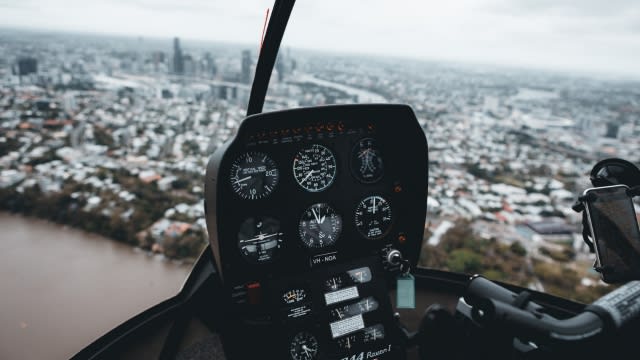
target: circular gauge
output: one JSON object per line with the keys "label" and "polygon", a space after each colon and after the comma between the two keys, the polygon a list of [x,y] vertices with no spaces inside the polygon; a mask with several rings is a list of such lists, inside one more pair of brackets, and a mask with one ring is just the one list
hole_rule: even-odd
{"label": "circular gauge", "polygon": [[356,178],[362,182],[367,183],[373,183],[379,181],[382,177],[384,173],[383,161],[375,140],[371,138],[364,138],[357,143],[353,148],[351,161],[352,171]]}
{"label": "circular gauge", "polygon": [[358,205],[355,212],[355,225],[360,234],[369,239],[378,239],[386,235],[390,228],[392,216],[390,204],[383,198],[379,196],[370,196],[361,201]]}
{"label": "circular gauge", "polygon": [[306,293],[304,289],[295,288],[285,292],[283,295],[283,302],[288,305],[302,301],[306,298]]}
{"label": "circular gauge", "polygon": [[316,338],[311,334],[307,332],[300,332],[294,336],[291,342],[290,347],[290,355],[293,360],[310,360],[315,359],[318,351],[318,343]]}
{"label": "circular gauge", "polygon": [[357,305],[359,308],[359,312],[361,313],[365,313],[373,311],[377,309],[379,305],[377,301],[372,297],[368,297],[358,302]]}
{"label": "circular gauge", "polygon": [[315,144],[299,151],[296,155],[293,162],[293,173],[297,182],[301,187],[310,192],[321,192],[332,184],[336,175],[336,161],[332,152],[327,148],[321,145]]}
{"label": "circular gauge", "polygon": [[363,330],[364,336],[364,342],[367,343],[372,342],[386,338],[385,337],[385,333],[384,326],[381,324],[378,324],[371,326]]}
{"label": "circular gauge", "polygon": [[337,241],[342,229],[342,217],[333,210],[327,203],[317,203],[306,209],[303,214],[299,223],[299,234],[304,244],[309,248],[320,248],[332,245]]}
{"label": "circular gauge", "polygon": [[344,350],[350,350],[355,346],[357,345],[358,341],[357,335],[353,334],[354,335],[350,335],[337,339],[337,343],[340,348]]}
{"label": "circular gauge", "polygon": [[258,152],[247,152],[238,157],[231,166],[230,181],[233,191],[242,198],[254,200],[268,196],[275,188],[279,180],[279,173],[275,163],[268,155]]}
{"label": "circular gauge", "polygon": [[272,261],[276,256],[278,251],[281,247],[283,234],[280,230],[280,222],[274,218],[268,217],[250,217],[241,223],[238,235],[238,246],[243,257],[248,261],[255,264],[259,264]]}
{"label": "circular gauge", "polygon": [[325,281],[325,287],[327,290],[334,291],[339,289],[342,287],[343,281],[341,277],[339,276],[334,276]]}

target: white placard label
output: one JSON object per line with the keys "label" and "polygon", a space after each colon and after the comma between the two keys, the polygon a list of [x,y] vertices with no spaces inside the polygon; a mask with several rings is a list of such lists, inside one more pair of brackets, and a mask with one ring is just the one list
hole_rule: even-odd
{"label": "white placard label", "polygon": [[358,288],[355,286],[347,288],[327,293],[325,293],[325,300],[327,305],[331,305],[340,302],[357,298],[359,297]]}
{"label": "white placard label", "polygon": [[358,315],[352,317],[331,323],[330,322],[330,327],[333,339],[362,329],[365,327],[362,315]]}

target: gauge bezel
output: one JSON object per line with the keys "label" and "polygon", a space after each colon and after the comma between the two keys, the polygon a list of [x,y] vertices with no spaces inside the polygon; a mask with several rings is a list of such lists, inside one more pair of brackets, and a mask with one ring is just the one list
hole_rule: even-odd
{"label": "gauge bezel", "polygon": [[[380,195],[369,195],[361,200],[356,206],[354,212],[354,225],[358,233],[366,239],[371,240],[378,240],[383,238],[388,235],[391,231],[394,222],[393,213],[391,202],[384,197]],[[381,234],[376,236],[370,236],[366,233],[362,231],[361,226],[358,226],[358,212],[360,208],[364,205],[366,201],[373,198],[379,198],[387,204],[388,208],[389,216],[389,220],[386,229],[381,229]],[[365,212],[367,207],[365,206]],[[365,226],[369,227],[368,225]]]}
{"label": "gauge bezel", "polygon": [[[295,335],[291,338],[289,346],[289,354],[291,359],[296,360],[311,360],[316,359],[319,353],[319,342],[316,336],[312,333],[308,331],[300,331]],[[306,337],[306,340],[312,340],[315,344],[315,350],[311,356],[312,357],[299,357],[294,355],[294,351],[296,346],[296,342],[298,338],[303,336]]]}
{"label": "gauge bezel", "polygon": [[[315,203],[307,207],[302,213],[298,222],[298,234],[303,246],[308,249],[323,249],[335,246],[341,235],[344,225],[343,216],[336,211],[329,203],[323,202]],[[307,233],[306,235],[302,233],[310,230],[308,227],[311,226],[311,222],[315,220],[317,224],[317,218],[306,219],[306,215],[309,211],[313,211],[314,208],[326,208],[331,211],[331,215],[329,221],[333,221],[336,216],[338,221],[338,229],[332,232],[333,238],[330,243],[322,244],[318,246],[313,244],[319,240],[317,239],[313,239],[309,242],[306,237],[312,236]],[[303,228],[303,221],[307,221],[309,222],[306,226],[307,228]],[[322,232],[319,227],[318,234]],[[327,216],[327,212],[325,212],[324,218]],[[317,217],[322,216],[318,212]],[[320,227],[320,223],[315,225]]]}
{"label": "gauge bezel", "polygon": [[[242,153],[233,160],[229,169],[229,182],[232,192],[242,199],[247,200],[260,200],[269,197],[276,189],[280,181],[280,173],[277,162],[269,154],[259,151],[250,150]],[[247,156],[253,156],[257,158],[265,157],[263,161],[266,167],[265,173],[271,170],[275,170],[275,179],[270,186],[263,186],[262,190],[255,189],[257,194],[249,194],[241,188],[234,187],[234,181],[238,181],[236,174],[238,170],[242,169],[241,163],[245,163]],[[267,177],[268,175],[264,174],[263,176]]]}
{"label": "gauge bezel", "polygon": [[[355,142],[351,150],[350,157],[350,163],[349,163],[352,176],[361,183],[366,184],[374,184],[379,182],[383,179],[385,175],[385,171],[383,155],[377,140],[372,137],[364,137]],[[356,161],[354,158],[361,148],[360,144],[365,141],[372,141],[372,147],[376,153],[376,157],[380,160],[381,174],[372,179],[365,179],[361,176],[361,172],[356,168]]]}
{"label": "gauge bezel", "polygon": [[[282,223],[276,217],[267,215],[262,216],[251,216],[246,218],[239,224],[236,238],[238,251],[241,257],[248,263],[254,265],[261,265],[270,264],[279,258],[283,246],[284,240],[284,233],[282,230]],[[275,249],[272,253],[268,260],[260,261],[255,260],[250,257],[243,252],[243,248],[240,244],[241,239],[240,238],[240,232],[242,227],[245,223],[252,219],[261,219],[263,220],[268,219],[276,221],[278,224],[278,231],[277,245]]]}
{"label": "gauge bezel", "polygon": [[[334,184],[338,175],[338,161],[333,151],[327,146],[317,143],[313,143],[302,148],[295,153],[292,163],[292,173],[296,182],[301,188],[310,193],[318,193],[326,190]],[[311,175],[302,175],[296,173],[296,166],[299,161],[298,158],[302,156],[309,156],[304,152],[312,150],[317,147],[322,148],[322,151],[327,151],[331,157],[332,162],[333,170],[331,174],[324,174],[329,176],[329,181],[319,188],[313,188],[309,187],[304,184],[308,179],[304,178]]]}

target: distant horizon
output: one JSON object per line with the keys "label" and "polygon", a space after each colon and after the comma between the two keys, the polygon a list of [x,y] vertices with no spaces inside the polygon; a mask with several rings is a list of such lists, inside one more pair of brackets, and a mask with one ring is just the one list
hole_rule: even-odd
{"label": "distant horizon", "polygon": [[[515,64],[508,64],[497,62],[485,62],[469,60],[413,57],[408,55],[384,54],[360,51],[342,51],[308,48],[287,45],[283,42],[280,47],[281,52],[289,49],[305,53],[317,53],[329,56],[368,57],[389,60],[411,61],[425,63],[445,64],[453,66],[493,68],[494,70],[505,69],[527,72],[542,72],[571,77],[586,78],[596,80],[622,82],[640,82],[640,74],[628,74],[616,72],[578,70],[559,67],[538,67]],[[166,48],[173,49],[172,39],[179,38],[183,49],[189,49],[189,45],[194,43],[200,46],[210,45],[236,47],[240,49],[250,49],[255,55],[259,54],[258,44],[251,44],[247,42],[234,41],[176,36],[158,35],[138,35],[84,30],[50,29],[39,27],[25,27],[0,25],[0,34],[4,31],[23,32],[37,34],[61,35],[65,34],[83,36],[91,36],[116,39],[124,39],[135,41],[140,39],[149,40],[160,43],[166,41]]]}
{"label": "distant horizon", "polygon": [[[384,0],[328,0],[323,2],[297,1],[289,20],[282,44],[294,48],[341,54],[356,54],[375,57],[388,56],[428,61],[440,61],[535,69],[620,79],[640,78],[640,0],[541,0],[529,1],[497,0],[452,0],[444,2],[409,0],[388,1]],[[267,12],[274,4],[274,0],[244,0],[236,2],[217,0],[63,0],[0,0],[0,24],[9,27],[47,31],[62,31],[138,37],[177,37],[196,40],[246,44],[258,50]]]}

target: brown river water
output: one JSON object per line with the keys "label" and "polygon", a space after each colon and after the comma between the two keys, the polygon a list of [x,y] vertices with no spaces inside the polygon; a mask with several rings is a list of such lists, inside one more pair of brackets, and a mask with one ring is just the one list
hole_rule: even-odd
{"label": "brown river water", "polygon": [[105,238],[44,221],[0,212],[0,359],[68,359],[98,337],[140,312],[178,293],[192,265],[182,265],[137,251],[130,247]]}

